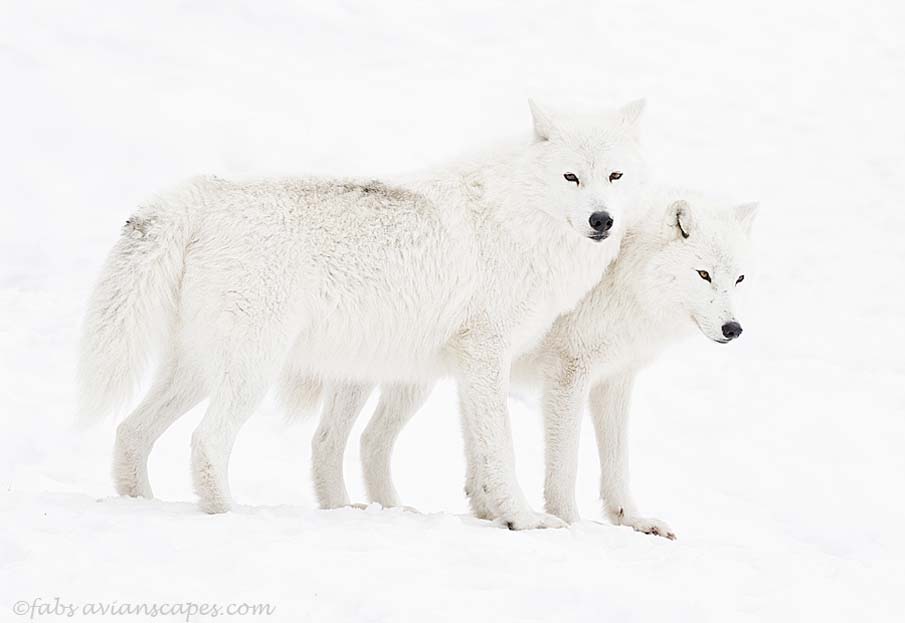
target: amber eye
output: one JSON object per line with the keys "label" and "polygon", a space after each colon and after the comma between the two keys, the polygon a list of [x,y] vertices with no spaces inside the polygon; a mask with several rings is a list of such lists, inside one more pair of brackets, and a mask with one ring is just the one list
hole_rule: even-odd
{"label": "amber eye", "polygon": [[573,182],[577,185],[581,184],[580,183],[578,178],[574,173],[568,172],[563,176],[566,181]]}
{"label": "amber eye", "polygon": [[610,174],[609,179],[611,183],[622,178],[623,174],[624,173],[617,171],[615,171]]}
{"label": "amber eye", "polygon": [[708,272],[702,270],[698,270],[697,272],[701,278],[705,280],[706,281],[711,282],[711,278]]}
{"label": "amber eye", "polygon": [[740,275],[737,279],[736,284],[738,284],[742,282],[745,278],[745,276],[744,275]]}

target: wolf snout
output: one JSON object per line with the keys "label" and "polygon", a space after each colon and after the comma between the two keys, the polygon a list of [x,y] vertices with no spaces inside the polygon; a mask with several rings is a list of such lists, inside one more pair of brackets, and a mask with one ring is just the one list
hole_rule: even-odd
{"label": "wolf snout", "polygon": [[723,335],[727,341],[733,340],[737,338],[742,334],[743,330],[740,324],[735,321],[731,321],[722,325],[721,330]]}
{"label": "wolf snout", "polygon": [[592,213],[589,218],[589,224],[595,233],[590,237],[601,240],[608,236],[609,232],[613,226],[614,222],[610,214],[607,211],[603,210]]}

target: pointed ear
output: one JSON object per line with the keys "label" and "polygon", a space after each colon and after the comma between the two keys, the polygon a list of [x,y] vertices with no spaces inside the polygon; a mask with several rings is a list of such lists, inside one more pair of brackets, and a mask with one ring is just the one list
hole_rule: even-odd
{"label": "pointed ear", "polygon": [[631,102],[619,109],[619,114],[623,123],[627,126],[637,126],[640,118],[646,106],[646,100],[642,98]]}
{"label": "pointed ear", "polygon": [[760,205],[756,202],[750,202],[738,206],[734,209],[736,218],[746,233],[750,235],[754,219],[756,216]]}
{"label": "pointed ear", "polygon": [[536,138],[541,141],[545,140],[549,140],[556,131],[556,127],[552,117],[547,109],[539,104],[534,100],[529,98],[528,103],[533,118],[534,130]]}
{"label": "pointed ear", "polygon": [[689,238],[693,232],[695,223],[690,206],[685,200],[678,200],[670,204],[667,211],[666,220],[666,224],[669,229],[674,232],[676,236],[685,239]]}

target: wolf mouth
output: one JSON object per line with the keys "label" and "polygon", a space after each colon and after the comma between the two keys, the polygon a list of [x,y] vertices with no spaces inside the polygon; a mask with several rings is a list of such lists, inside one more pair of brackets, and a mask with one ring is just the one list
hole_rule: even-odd
{"label": "wolf mouth", "polygon": [[732,340],[726,339],[716,338],[712,337],[705,332],[697,318],[696,319],[693,314],[691,317],[693,321],[703,335],[709,339],[717,343],[724,344],[728,343]]}
{"label": "wolf mouth", "polygon": [[588,234],[587,237],[597,242],[599,242],[609,237],[609,232],[602,232],[600,233]]}

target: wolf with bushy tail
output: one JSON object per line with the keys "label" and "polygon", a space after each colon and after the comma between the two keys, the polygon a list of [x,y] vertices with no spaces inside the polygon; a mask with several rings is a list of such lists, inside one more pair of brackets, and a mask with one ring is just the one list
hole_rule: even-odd
{"label": "wolf with bushy tail", "polygon": [[225,512],[232,504],[228,479],[228,460],[238,432],[280,373],[313,379],[313,386],[350,380],[362,383],[423,383],[451,375],[458,383],[470,481],[481,491],[480,513],[515,529],[562,526],[561,519],[531,510],[516,481],[506,403],[511,359],[535,347],[558,315],[572,307],[594,286],[617,253],[622,235],[631,221],[643,170],[638,138],[639,101],[621,109],[593,115],[558,115],[533,105],[535,138],[525,144],[395,183],[361,180],[292,178],[239,182],[200,177],[149,203],[131,216],[105,267],[90,304],[82,339],[80,373],[83,414],[102,415],[127,399],[151,354],[158,355],[157,372],[144,399],[118,428],[114,454],[114,480],[120,494],[151,497],[146,464],[154,441],[179,417],[208,396],[207,412],[192,437],[192,477],[202,508],[211,513]]}

